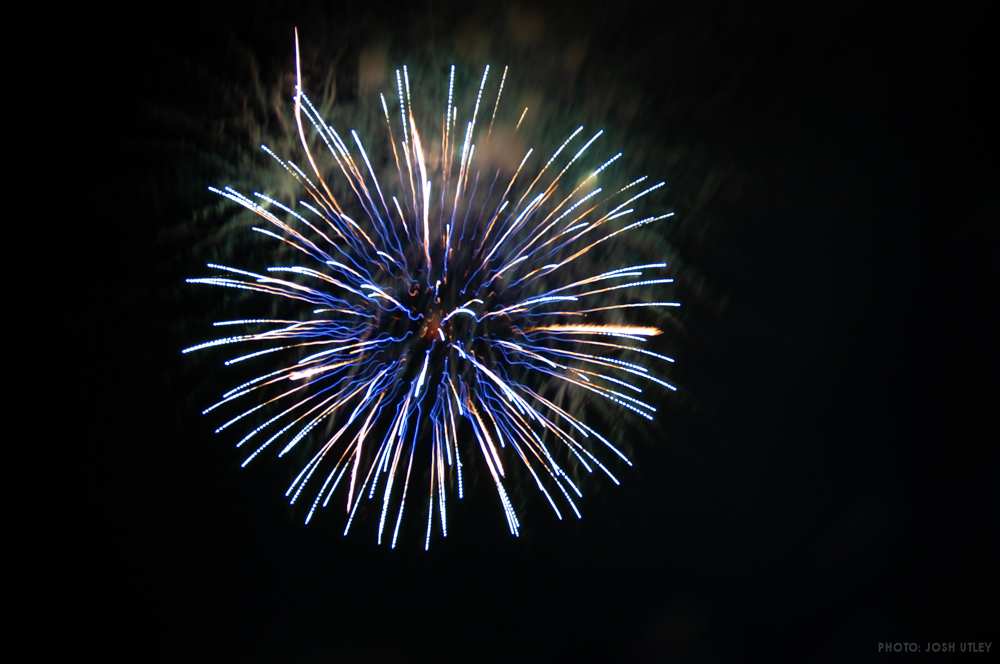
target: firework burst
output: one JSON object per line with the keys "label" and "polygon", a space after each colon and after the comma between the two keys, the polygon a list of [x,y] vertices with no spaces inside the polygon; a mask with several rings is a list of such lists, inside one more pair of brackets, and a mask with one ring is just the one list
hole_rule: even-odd
{"label": "firework burst", "polygon": [[[516,536],[522,526],[507,487],[515,476],[536,487],[557,518],[579,514],[580,485],[576,470],[603,472],[615,485],[619,481],[601,458],[632,465],[620,449],[587,422],[589,406],[571,393],[651,421],[656,410],[643,394],[646,387],[676,389],[646,364],[674,361],[642,346],[661,331],[651,313],[680,304],[648,296],[673,279],[661,276],[665,262],[606,264],[608,242],[673,214],[638,215],[641,200],[664,185],[641,177],[610,188],[601,182],[620,164],[621,153],[603,157],[596,167],[582,167],[603,131],[587,136],[579,126],[545,160],[534,160],[531,148],[508,166],[486,157],[522,129],[527,108],[505,132],[496,122],[508,69],[491,81],[488,65],[479,80],[471,110],[462,120],[454,92],[455,68],[450,69],[444,110],[430,139],[411,104],[409,71],[396,71],[393,103],[379,95],[388,140],[384,155],[372,160],[355,130],[345,138],[325,122],[303,90],[296,33],[295,124],[303,156],[300,164],[261,147],[303,191],[301,200],[283,203],[257,191],[248,195],[230,187],[209,189],[267,222],[255,228],[297,260],[258,272],[210,263],[216,275],[187,281],[273,296],[285,314],[216,322],[217,327],[239,326],[245,332],[194,345],[183,352],[241,344],[251,347],[224,364],[274,360],[271,368],[224,393],[205,413],[235,409],[215,431],[246,428],[236,447],[247,450],[244,466],[266,451],[303,454],[303,464],[285,493],[291,503],[304,503],[306,524],[341,491],[348,533],[361,505],[374,506],[378,540],[395,546],[408,503],[425,506],[424,548],[436,528],[446,537],[448,496],[463,499],[463,467],[479,465],[488,471],[509,531]],[[483,97],[487,88],[497,90],[492,104]]]}

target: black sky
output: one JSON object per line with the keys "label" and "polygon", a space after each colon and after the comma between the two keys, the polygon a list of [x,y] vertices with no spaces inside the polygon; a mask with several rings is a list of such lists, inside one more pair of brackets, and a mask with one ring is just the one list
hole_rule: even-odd
{"label": "black sky", "polygon": [[[85,193],[74,216],[59,219],[66,269],[82,273],[63,308],[64,342],[82,350],[62,394],[73,436],[50,428],[46,445],[69,449],[65,464],[80,488],[65,502],[54,550],[63,552],[49,610],[73,649],[109,661],[419,661],[431,655],[461,661],[864,661],[874,659],[883,640],[996,640],[996,428],[986,428],[996,399],[995,349],[988,322],[996,306],[996,187],[991,16],[980,6],[956,3],[923,10],[838,5],[794,11],[709,5],[542,7],[547,26],[594,31],[589,57],[637,53],[650,64],[635,82],[654,103],[640,121],[695,156],[663,175],[677,187],[711,189],[686,208],[690,221],[673,240],[708,285],[706,295],[688,285],[679,370],[683,396],[665,402],[664,422],[636,446],[637,469],[618,490],[603,490],[589,500],[582,524],[553,524],[536,513],[522,541],[509,541],[486,499],[458,512],[450,540],[427,555],[412,545],[391,553],[374,547],[366,530],[345,541],[335,520],[306,529],[280,499],[284,467],[238,471],[239,459],[198,414],[206,364],[190,366],[177,350],[202,338],[207,320],[176,288],[199,264],[171,232],[208,183],[170,144],[170,125],[148,109],[169,108],[214,117],[223,101],[188,77],[192,69],[225,69],[231,43],[260,44],[261,57],[285,58],[290,25],[325,20],[406,33],[406,16],[428,10],[469,19],[460,6],[351,4],[278,9],[252,2],[228,9],[136,8],[123,13],[79,13],[75,39],[64,42],[44,68],[46,79],[61,74]],[[488,22],[492,8],[470,14]]]}

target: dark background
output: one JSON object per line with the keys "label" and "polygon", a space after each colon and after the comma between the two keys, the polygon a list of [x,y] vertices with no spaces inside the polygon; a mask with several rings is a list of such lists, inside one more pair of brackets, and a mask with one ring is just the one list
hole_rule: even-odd
{"label": "dark background", "polygon": [[[299,9],[249,4],[200,10],[165,5],[65,16],[70,32],[38,65],[45,79],[61,77],[71,153],[85,189],[72,214],[59,219],[64,268],[77,277],[62,308],[63,342],[76,348],[50,435],[78,489],[61,502],[53,589],[46,594],[46,620],[59,625],[56,644],[101,661],[415,661],[429,656],[466,661],[864,661],[876,658],[879,640],[997,640],[996,511],[995,349],[988,321],[995,307],[996,243],[988,233],[997,219],[991,16],[980,6],[953,2],[926,9],[842,5],[797,11],[694,4],[542,7],[546,23],[600,34],[589,42],[589,58],[638,54],[650,67],[632,75],[654,103],[641,122],[668,140],[692,145],[723,174],[696,206],[678,203],[678,216],[693,220],[671,241],[707,284],[703,292],[684,292],[684,342],[678,350],[681,394],[636,450],[637,468],[618,489],[591,497],[580,525],[528,519],[523,541],[508,540],[489,502],[456,511],[451,537],[425,554],[413,545],[391,552],[375,548],[367,530],[343,540],[335,519],[305,529],[279,498],[285,470],[238,471],[238,458],[197,413],[206,364],[190,366],[177,350],[202,338],[207,318],[176,292],[198,264],[170,232],[207,184],[202,171],[165,147],[170,130],[148,110],[162,106],[210,118],[224,111],[224,100],[189,75],[192,66],[233,76],[226,54],[232,43],[261,44],[261,58],[287,58],[290,26],[324,20],[407,31],[407,17],[427,11],[489,22],[492,10],[448,5],[330,4]],[[682,164],[665,176],[681,189],[705,188],[706,168]]]}

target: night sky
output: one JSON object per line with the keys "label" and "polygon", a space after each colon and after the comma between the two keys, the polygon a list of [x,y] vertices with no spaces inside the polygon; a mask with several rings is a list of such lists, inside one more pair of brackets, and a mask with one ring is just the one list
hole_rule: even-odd
{"label": "night sky", "polygon": [[408,18],[433,13],[439,29],[486,26],[509,10],[433,3],[381,6],[374,2],[277,9],[254,1],[223,10],[161,5],[66,17],[80,29],[39,67],[40,78],[61,90],[85,192],[59,226],[62,266],[74,276],[69,301],[60,303],[63,344],[75,348],[43,443],[75,480],[52,532],[59,579],[47,596],[48,620],[76,655],[97,661],[410,662],[434,657],[449,661],[869,661],[882,640],[998,640],[996,515],[995,343],[986,324],[996,308],[996,225],[995,71],[988,63],[996,26],[978,5],[948,2],[928,11],[837,4],[788,12],[702,3],[668,4],[655,11],[637,5],[536,7],[529,12],[553,40],[588,34],[582,71],[621,72],[649,103],[633,122],[678,155],[657,174],[670,181],[680,222],[670,239],[693,277],[677,272],[683,324],[675,333],[679,395],[663,396],[657,426],[631,431],[635,469],[587,497],[582,522],[555,522],[534,505],[519,541],[508,537],[485,484],[453,517],[448,539],[426,553],[411,540],[394,551],[376,548],[370,527],[343,539],[337,515],[306,527],[281,499],[289,467],[270,461],[240,472],[238,455],[199,413],[218,388],[205,361],[180,356],[179,349],[208,337],[207,299],[189,294],[181,279],[201,274],[205,248],[192,243],[191,210],[206,203],[214,167],[192,126],[232,112],[230,96],[214,93],[210,80],[241,81],[232,50],[242,45],[277,72],[289,65],[291,27],[347,26],[355,46],[376,29],[405,45],[428,37],[411,31]]}

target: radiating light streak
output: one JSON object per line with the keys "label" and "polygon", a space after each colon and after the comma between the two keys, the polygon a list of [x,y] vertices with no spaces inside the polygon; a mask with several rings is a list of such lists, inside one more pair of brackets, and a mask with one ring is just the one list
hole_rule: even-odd
{"label": "radiating light streak", "polygon": [[640,336],[656,336],[663,333],[659,328],[651,326],[637,326],[609,324],[605,325],[589,324],[575,325],[567,324],[554,324],[552,325],[534,326],[525,328],[525,332],[547,331],[557,333],[602,334],[626,334]]}

